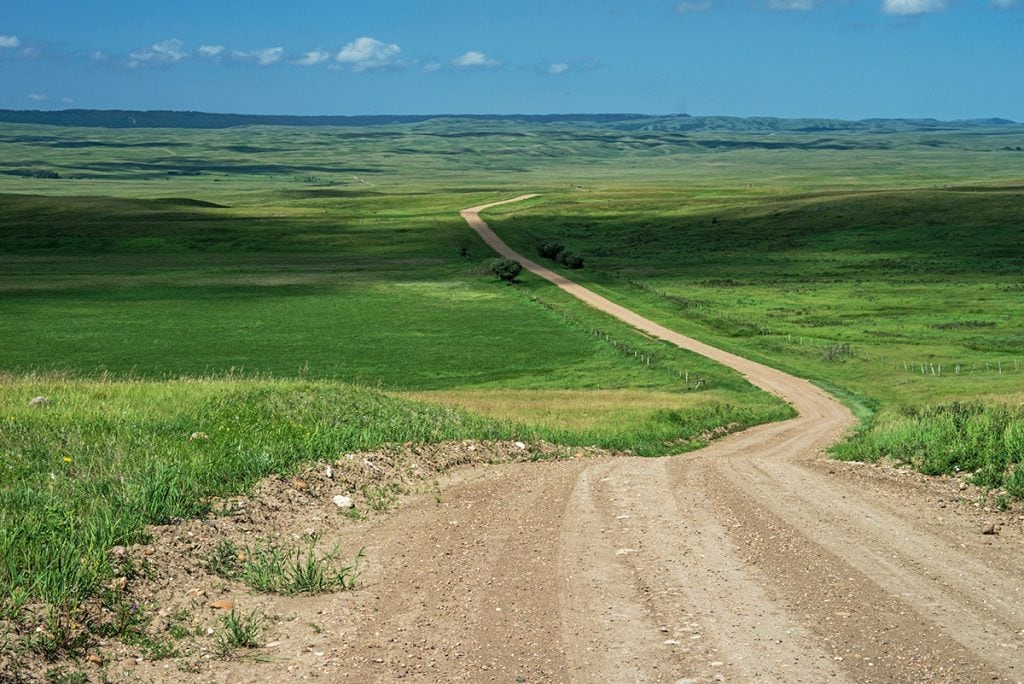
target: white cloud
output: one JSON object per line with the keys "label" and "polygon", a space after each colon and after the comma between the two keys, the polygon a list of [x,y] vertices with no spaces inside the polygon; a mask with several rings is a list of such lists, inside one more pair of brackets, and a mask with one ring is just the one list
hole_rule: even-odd
{"label": "white cloud", "polygon": [[453,65],[460,68],[471,68],[494,67],[499,66],[501,62],[491,58],[481,52],[475,51],[469,51],[452,60]]}
{"label": "white cloud", "polygon": [[262,49],[249,51],[234,51],[231,55],[235,60],[256,62],[259,66],[268,66],[280,61],[284,56],[284,48],[280,47]]}
{"label": "white cloud", "polygon": [[711,10],[715,4],[710,0],[684,0],[676,5],[676,12],[679,14],[684,14],[696,12],[703,12]]}
{"label": "white cloud", "polygon": [[49,98],[44,94],[32,93],[28,95],[28,99],[37,102],[42,102],[47,100]]}
{"label": "white cloud", "polygon": [[130,52],[128,66],[134,68],[146,64],[172,64],[186,59],[190,54],[184,49],[184,44],[181,40],[174,38],[157,43],[148,48]]}
{"label": "white cloud", "polygon": [[293,63],[304,66],[312,66],[326,62],[331,58],[331,54],[329,52],[321,50],[313,50],[305,53],[302,57],[295,60]]}
{"label": "white cloud", "polygon": [[422,71],[426,73],[433,73],[439,71],[442,67],[441,63],[433,62],[428,62],[422,67]]}
{"label": "white cloud", "polygon": [[777,11],[809,11],[814,9],[817,0],[770,0],[769,5],[770,9]]}
{"label": "white cloud", "polygon": [[555,77],[571,73],[584,73],[598,69],[603,66],[600,61],[592,57],[584,56],[579,56],[552,62],[540,62],[535,65],[537,74],[547,75]]}
{"label": "white cloud", "polygon": [[19,47],[21,43],[20,39],[16,36],[12,35],[0,35],[0,48],[15,48]]}
{"label": "white cloud", "polygon": [[72,104],[76,101],[72,98],[66,97],[62,97],[61,99],[61,103],[66,104]]}
{"label": "white cloud", "polygon": [[91,58],[96,61],[100,62],[104,62],[109,60],[109,56],[101,50],[96,50],[91,53]]}
{"label": "white cloud", "polygon": [[883,0],[882,9],[884,13],[892,15],[914,15],[943,12],[949,4],[949,0]]}
{"label": "white cloud", "polygon": [[992,6],[998,9],[1012,9],[1016,4],[1016,0],[991,0]]}
{"label": "white cloud", "polygon": [[353,71],[363,71],[369,69],[377,69],[400,65],[399,56],[403,50],[396,44],[383,42],[371,37],[363,36],[345,45],[335,56],[338,63],[352,65]]}
{"label": "white cloud", "polygon": [[205,58],[216,59],[220,57],[224,50],[224,46],[220,45],[201,45],[197,51],[199,55]]}

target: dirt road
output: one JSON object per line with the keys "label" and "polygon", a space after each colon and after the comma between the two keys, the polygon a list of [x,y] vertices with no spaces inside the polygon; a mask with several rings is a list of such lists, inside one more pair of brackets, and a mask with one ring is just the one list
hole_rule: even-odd
{"label": "dirt road", "polygon": [[[281,681],[316,675],[326,681],[480,681],[683,682],[738,681],[813,682],[1024,681],[1024,539],[1015,515],[996,535],[981,535],[985,513],[960,499],[958,483],[862,465],[829,462],[820,452],[853,423],[844,406],[808,382],[686,338],[618,306],[511,251],[486,226],[475,207],[461,214],[493,248],[594,306],[649,333],[738,369],[753,383],[789,400],[800,417],[734,434],[697,453],[666,459],[597,458],[476,468],[444,486],[437,500],[426,495],[390,515],[359,525],[346,542],[364,544],[369,562],[361,591],[318,599],[313,619],[309,603],[295,604],[293,621],[277,630],[288,646],[261,666],[239,664],[217,676]],[[311,618],[319,624],[308,636],[295,636]]]}

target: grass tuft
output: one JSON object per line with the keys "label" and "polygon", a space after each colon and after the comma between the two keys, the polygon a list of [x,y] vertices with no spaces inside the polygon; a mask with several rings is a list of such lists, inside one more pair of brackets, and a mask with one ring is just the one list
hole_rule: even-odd
{"label": "grass tuft", "polygon": [[310,540],[306,549],[294,548],[288,549],[273,544],[249,547],[240,550],[228,539],[221,540],[208,557],[206,566],[209,570],[222,577],[241,581],[256,591],[289,595],[300,594],[319,594],[337,590],[350,590],[354,588],[359,572],[359,565],[364,555],[361,548],[350,565],[339,565],[340,552],[337,547],[324,554],[317,554],[315,538]]}
{"label": "grass tuft", "polygon": [[224,616],[221,629],[216,634],[217,654],[226,659],[239,649],[253,649],[259,647],[259,636],[261,632],[263,618],[256,615],[255,611],[246,616],[232,608],[230,612]]}

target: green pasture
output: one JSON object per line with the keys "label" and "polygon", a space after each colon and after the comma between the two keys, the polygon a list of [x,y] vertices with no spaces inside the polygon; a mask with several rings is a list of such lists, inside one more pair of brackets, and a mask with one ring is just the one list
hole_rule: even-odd
{"label": "green pasture", "polygon": [[[609,187],[605,192],[552,194],[525,207],[495,209],[487,219],[517,249],[536,255],[538,245],[554,240],[587,257],[587,269],[565,273],[611,298],[687,334],[816,381],[848,401],[866,422],[855,440],[836,451],[845,458],[893,458],[932,472],[975,472],[975,482],[1020,494],[1024,463],[1019,434],[1024,425],[1020,410],[1024,377],[1024,183],[1006,180],[907,190],[809,191],[796,185],[780,196],[748,190],[745,196],[702,196],[686,189]],[[959,406],[976,400],[971,420],[949,421]]]}
{"label": "green pasture", "polygon": [[587,256],[587,268],[570,275],[688,333],[822,382],[832,384],[873,403],[900,405],[1020,392],[1024,376],[1024,184],[996,184],[964,190],[938,190],[794,193],[779,197],[748,197],[737,203],[695,198],[687,191],[635,190],[627,195],[613,188],[606,194],[556,195],[489,217],[493,226],[517,248],[534,254],[537,244],[553,239]]}
{"label": "green pasture", "polygon": [[[201,513],[213,497],[300,462],[390,442],[514,438],[665,454],[695,448],[714,434],[787,417],[792,410],[725,368],[632,331],[529,275],[509,287],[484,268],[491,254],[458,217],[459,209],[532,191],[541,198],[489,211],[487,219],[511,244],[532,255],[541,241],[557,240],[586,260],[571,277],[682,332],[813,379],[875,416],[843,456],[901,458],[927,470],[935,463],[984,471],[986,485],[1016,487],[1020,415],[1009,408],[1024,399],[1024,155],[1005,150],[1024,144],[1022,127],[854,132],[640,130],[589,125],[434,120],[418,124],[370,127],[107,130],[0,124],[0,414],[0,600],[10,625],[34,599],[72,608],[110,576],[105,548],[141,539],[145,524]],[[987,428],[983,459],[970,462],[893,447],[919,422],[945,421],[926,446],[953,440],[964,455]],[[966,419],[950,405],[977,399]],[[27,407],[37,394],[51,398],[48,408]],[[207,432],[210,440],[187,441],[193,431]]]}

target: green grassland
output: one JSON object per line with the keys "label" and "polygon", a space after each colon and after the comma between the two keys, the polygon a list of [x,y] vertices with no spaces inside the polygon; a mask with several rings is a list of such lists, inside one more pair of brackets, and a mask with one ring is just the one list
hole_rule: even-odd
{"label": "green grassland", "polygon": [[518,249],[536,254],[538,244],[554,240],[587,257],[587,269],[567,273],[615,300],[693,336],[817,381],[850,402],[866,421],[863,431],[836,449],[839,457],[866,459],[891,457],[930,472],[972,471],[976,482],[1024,496],[1024,455],[1020,440],[1024,391],[1024,186],[1018,180],[993,180],[919,189],[809,190],[796,185],[776,194],[751,189],[743,196],[695,196],[691,190],[601,190],[551,195],[527,208],[496,210],[489,218],[493,227]]}
{"label": "green grassland", "polygon": [[[492,210],[486,218],[510,243],[530,254],[544,240],[557,240],[585,256],[586,268],[569,274],[610,297],[685,333],[816,380],[875,417],[844,455],[914,459],[960,435],[988,434],[981,465],[937,456],[927,461],[988,472],[987,484],[1016,487],[1020,415],[1007,408],[1024,401],[1024,189],[1024,128],[1011,126],[839,131],[679,129],[678,121],[643,124],[435,120],[388,126],[296,128],[261,126],[212,130],[66,128],[0,124],[0,553],[0,589],[9,612],[31,597],[69,606],[91,593],[109,573],[103,549],[140,538],[144,524],[202,512],[209,499],[307,459],[404,440],[523,438],[664,454],[700,446],[717,428],[735,429],[792,415],[789,408],[725,369],[608,320],[530,275],[510,287],[485,272],[489,252],[458,217],[458,209],[533,191],[541,198]],[[941,436],[900,452],[887,436],[913,433],[907,421],[944,421]],[[966,399],[980,402],[968,411],[928,409]],[[50,396],[50,408],[28,408],[35,395]],[[212,436],[198,445],[186,438],[197,429]]]}

